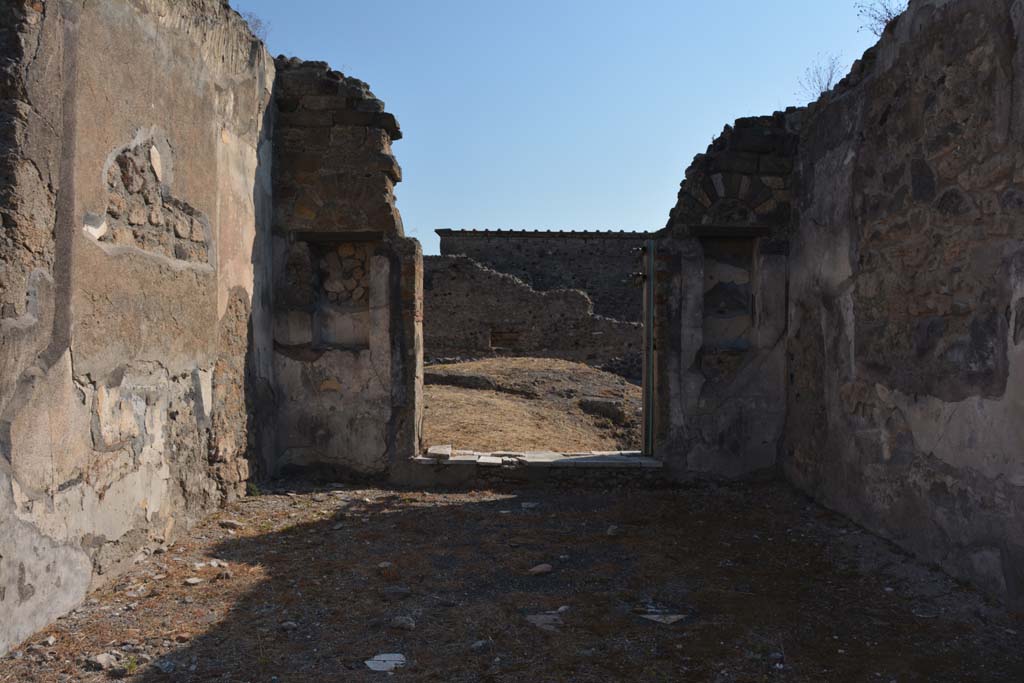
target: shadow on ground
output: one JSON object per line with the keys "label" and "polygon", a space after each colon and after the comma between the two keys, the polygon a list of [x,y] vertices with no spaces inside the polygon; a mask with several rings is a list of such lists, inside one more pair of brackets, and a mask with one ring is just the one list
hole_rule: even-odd
{"label": "shadow on ground", "polygon": [[[99,681],[118,674],[135,681],[371,681],[385,678],[363,662],[380,653],[401,653],[408,663],[394,674],[401,680],[432,681],[1020,681],[1024,675],[1024,643],[1013,620],[972,591],[894,551],[893,547],[801,498],[782,483],[658,490],[433,493],[347,488],[312,490],[300,486],[250,498],[197,530],[189,541],[145,560],[133,573],[95,596],[97,603],[53,628],[59,645],[75,643],[64,667],[26,659],[0,664],[0,680],[46,680],[54,672]],[[120,658],[118,670],[84,674],[81,660],[112,648]],[[529,575],[531,566],[551,564],[548,575]],[[229,517],[246,525],[234,531],[220,527]],[[229,570],[207,565],[211,558],[227,561]],[[184,579],[195,576],[203,582],[189,587]]]}

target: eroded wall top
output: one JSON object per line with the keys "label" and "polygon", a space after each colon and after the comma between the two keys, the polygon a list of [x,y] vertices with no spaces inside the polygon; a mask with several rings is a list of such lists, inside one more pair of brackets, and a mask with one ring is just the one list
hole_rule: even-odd
{"label": "eroded wall top", "polygon": [[403,236],[401,217],[394,205],[394,187],[401,179],[401,170],[391,151],[391,142],[402,138],[399,126],[393,115],[384,111],[384,103],[373,95],[366,83],[332,70],[324,62],[308,62],[280,57],[276,62],[278,73],[276,98],[278,107],[280,132],[275,148],[274,225],[278,231],[363,232],[381,236]]}

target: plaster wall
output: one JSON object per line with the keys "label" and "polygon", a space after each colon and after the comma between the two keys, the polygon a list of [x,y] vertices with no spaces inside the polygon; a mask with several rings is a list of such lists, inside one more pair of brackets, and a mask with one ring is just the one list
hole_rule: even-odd
{"label": "plaster wall", "polygon": [[788,341],[789,366],[788,415],[782,462],[786,476],[812,495],[918,554],[1018,605],[1024,600],[1024,396],[1021,392],[1024,260],[1024,108],[1019,101],[1024,70],[1024,3],[1008,0],[964,0],[958,3],[917,0],[858,64],[842,84],[808,109],[800,139],[800,220],[792,245]]}
{"label": "plaster wall", "polygon": [[6,2],[0,9],[0,51],[3,55],[4,155],[0,210],[9,229],[0,243],[0,588],[0,652],[80,603],[88,589],[110,576],[146,546],[166,542],[216,505],[243,492],[251,463],[261,466],[261,430],[247,428],[270,381],[269,307],[264,281],[269,280],[269,229],[268,104],[274,66],[239,16],[216,0],[49,2]]}
{"label": "plaster wall", "polygon": [[275,472],[303,471],[331,476],[393,476],[418,452],[421,417],[422,355],[422,254],[416,241],[404,237],[400,214],[395,206],[393,190],[402,173],[391,151],[391,142],[402,138],[397,122],[363,82],[331,70],[326,64],[279,58],[276,94],[277,125],[274,149],[274,237],[275,271],[274,348],[275,392],[278,399]]}

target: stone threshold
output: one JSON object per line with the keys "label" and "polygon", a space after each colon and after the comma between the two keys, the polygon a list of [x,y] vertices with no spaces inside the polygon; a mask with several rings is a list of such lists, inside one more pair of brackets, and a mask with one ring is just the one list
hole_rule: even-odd
{"label": "stone threshold", "polygon": [[559,468],[567,467],[586,468],[658,469],[662,467],[662,462],[653,458],[643,456],[642,451],[592,451],[563,453],[551,451],[514,451],[480,452],[453,449],[451,445],[431,446],[424,455],[413,458],[413,462],[424,465],[441,466],[477,466],[514,468],[518,467]]}

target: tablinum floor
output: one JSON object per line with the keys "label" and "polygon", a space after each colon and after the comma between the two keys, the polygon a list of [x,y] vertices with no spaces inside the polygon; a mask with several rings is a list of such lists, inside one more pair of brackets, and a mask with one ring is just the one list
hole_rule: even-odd
{"label": "tablinum floor", "polygon": [[[132,570],[93,595],[80,610],[37,635],[0,664],[0,681],[107,680],[119,675],[135,681],[381,681],[365,662],[382,653],[404,656],[396,680],[437,681],[1016,681],[1024,680],[1024,625],[968,588],[906,557],[887,543],[811,503],[781,483],[655,490],[546,488],[508,492],[433,493],[338,486],[318,489],[296,484],[239,501],[171,547],[141,557]],[[111,669],[96,672],[87,660],[96,656]]]}

